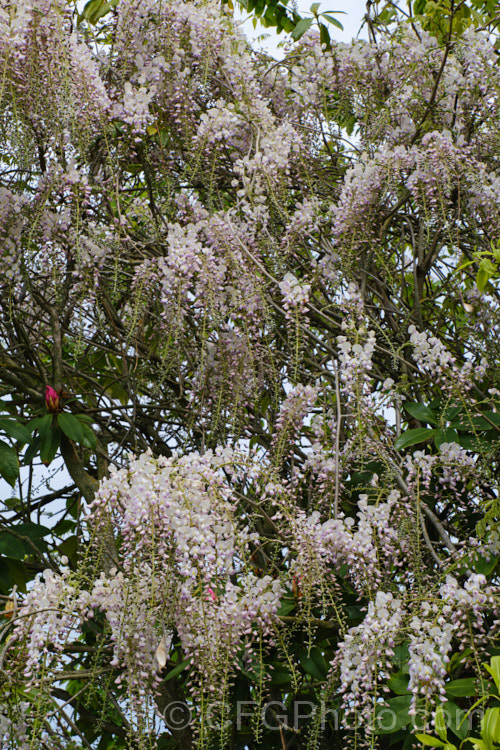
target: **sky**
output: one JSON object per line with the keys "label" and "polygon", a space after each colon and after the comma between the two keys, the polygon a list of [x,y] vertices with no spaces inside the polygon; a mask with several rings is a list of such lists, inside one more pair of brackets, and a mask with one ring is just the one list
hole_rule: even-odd
{"label": "sky", "polygon": [[[366,10],[366,0],[323,0],[320,5],[319,12],[334,11],[343,11],[344,14],[339,14],[335,16],[344,26],[344,32],[329,24],[331,38],[339,41],[350,42],[352,38],[357,36]],[[263,47],[274,56],[281,56],[277,45],[284,35],[279,36],[271,29],[266,29],[259,25],[255,31],[249,19],[244,25],[245,32],[250,39],[254,40],[262,34],[268,34],[269,38],[257,45]],[[309,9],[313,0],[297,0],[297,8],[300,14],[306,17],[310,15]],[[360,33],[361,38],[366,38],[366,27]]]}

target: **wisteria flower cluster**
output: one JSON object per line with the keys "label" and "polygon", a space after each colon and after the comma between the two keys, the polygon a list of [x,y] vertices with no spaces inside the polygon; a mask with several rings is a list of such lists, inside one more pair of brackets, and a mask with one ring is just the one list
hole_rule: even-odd
{"label": "wisteria flower cluster", "polygon": [[[250,545],[258,545],[258,535],[247,528],[238,518],[230,487],[224,479],[225,466],[233,474],[244,470],[247,461],[229,450],[214,453],[192,454],[170,460],[156,460],[147,454],[131,460],[129,468],[114,472],[97,493],[92,515],[98,531],[101,517],[104,524],[109,512],[122,539],[123,572],[117,573],[109,579],[102,575],[92,592],[92,602],[105,611],[112,630],[116,665],[128,666],[138,686],[149,671],[150,678],[155,669],[154,654],[161,627],[175,628],[187,656],[191,657],[205,687],[217,691],[245,639],[253,640],[255,629],[268,633],[278,607],[282,590],[280,581],[267,576],[259,578],[247,568]],[[136,623],[143,623],[139,635]]]}
{"label": "wisteria flower cluster", "polygon": [[[117,743],[143,750],[169,745],[179,750],[303,746],[317,750],[313,719],[260,710],[268,700],[293,713],[305,699],[336,713],[340,729],[325,719],[323,746],[387,746],[407,750],[418,723],[428,727],[455,679],[478,685],[498,636],[499,470],[500,252],[500,71],[493,39],[473,26],[478,15],[454,4],[446,41],[428,3],[421,19],[374,21],[370,40],[327,44],[314,25],[277,60],[251,49],[230,11],[218,1],[118,0],[71,4],[63,0],[0,2],[0,256],[3,262],[0,283],[0,476],[14,490],[0,513],[0,594],[4,609],[0,631],[0,744],[10,750],[41,745],[55,750]],[[400,702],[402,734],[381,735],[375,718],[385,700]],[[167,727],[165,708],[180,702],[194,714],[192,727]],[[240,701],[252,703],[251,718],[236,715]],[[459,695],[464,712],[481,696]]]}

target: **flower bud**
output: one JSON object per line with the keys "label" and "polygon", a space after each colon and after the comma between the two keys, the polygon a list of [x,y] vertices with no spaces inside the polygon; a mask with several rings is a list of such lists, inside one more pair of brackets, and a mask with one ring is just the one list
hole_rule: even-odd
{"label": "flower bud", "polygon": [[47,411],[54,413],[58,411],[59,407],[59,395],[50,385],[46,385],[45,400]]}

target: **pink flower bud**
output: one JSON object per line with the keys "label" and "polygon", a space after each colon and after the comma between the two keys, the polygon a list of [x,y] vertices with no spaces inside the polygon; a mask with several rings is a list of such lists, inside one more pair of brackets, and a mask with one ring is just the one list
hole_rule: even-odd
{"label": "pink flower bud", "polygon": [[59,407],[59,395],[50,385],[46,385],[45,400],[47,411],[54,413],[58,411]]}
{"label": "pink flower bud", "polygon": [[217,601],[217,596],[216,594],[211,587],[208,587],[207,589],[209,596],[207,599],[208,601],[210,597],[214,602]]}

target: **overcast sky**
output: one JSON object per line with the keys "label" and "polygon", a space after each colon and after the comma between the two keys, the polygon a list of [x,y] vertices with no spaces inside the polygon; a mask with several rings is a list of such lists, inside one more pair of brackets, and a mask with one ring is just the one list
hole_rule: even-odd
{"label": "overcast sky", "polygon": [[[320,5],[319,12],[334,11],[343,11],[345,15],[335,15],[344,27],[343,33],[334,26],[329,25],[329,29],[332,39],[348,42],[357,35],[364,15],[366,11],[366,0],[323,0]],[[251,21],[247,21],[244,26],[247,36],[252,39],[264,34],[270,34],[269,38],[259,44],[276,57],[277,51],[277,44],[284,35],[277,36],[272,29],[266,29],[259,25],[254,31]],[[297,4],[299,12],[304,16],[310,16],[309,9],[313,0],[298,0]],[[366,39],[366,26],[359,35]]]}

